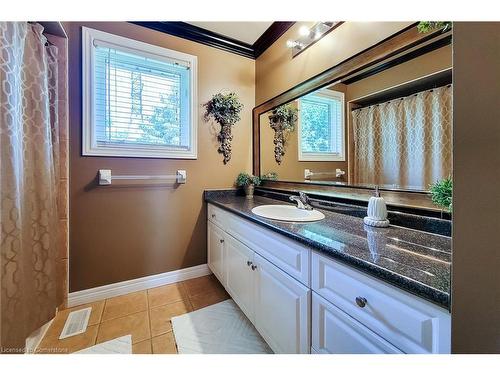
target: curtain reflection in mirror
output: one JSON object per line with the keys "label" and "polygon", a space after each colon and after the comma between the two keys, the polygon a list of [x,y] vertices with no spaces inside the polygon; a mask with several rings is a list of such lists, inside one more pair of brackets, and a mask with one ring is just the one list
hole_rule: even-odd
{"label": "curtain reflection in mirror", "polygon": [[385,187],[423,190],[427,190],[430,184],[452,174],[452,86],[445,86],[406,97],[352,111],[354,139],[354,184],[377,184]]}

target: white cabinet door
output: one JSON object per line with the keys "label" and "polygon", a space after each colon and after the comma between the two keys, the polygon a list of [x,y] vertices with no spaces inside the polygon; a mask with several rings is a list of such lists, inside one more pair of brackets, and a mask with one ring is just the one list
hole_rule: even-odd
{"label": "white cabinet door", "polygon": [[379,336],[332,304],[313,292],[312,297],[312,346],[316,352],[320,353],[343,354],[373,354],[396,353],[403,353]]}
{"label": "white cabinet door", "polygon": [[225,245],[225,269],[226,289],[231,296],[252,323],[254,322],[254,272],[252,271],[254,252],[243,244],[229,235],[227,235]]}
{"label": "white cabinet door", "polygon": [[225,234],[219,227],[212,223],[213,222],[208,221],[207,234],[208,260],[208,265],[211,270],[223,285],[225,285],[224,264],[224,250]]}
{"label": "white cabinet door", "polygon": [[310,290],[306,287],[257,254],[254,253],[255,295],[255,326],[259,332],[275,353],[310,353]]}

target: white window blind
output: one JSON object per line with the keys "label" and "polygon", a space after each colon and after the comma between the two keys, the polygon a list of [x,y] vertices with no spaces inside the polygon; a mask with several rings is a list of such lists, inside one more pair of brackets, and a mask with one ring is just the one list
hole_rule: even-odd
{"label": "white window blind", "polygon": [[299,160],[306,161],[317,161],[344,160],[344,93],[328,90],[324,90],[321,92],[316,92],[302,97],[299,101]]}
{"label": "white window blind", "polygon": [[196,61],[193,57],[163,48],[89,29],[84,29],[89,44],[84,52],[84,62],[88,62],[85,84],[87,89],[89,105],[84,111],[87,116],[84,126],[84,154],[93,155],[192,158],[196,158],[196,128],[193,114],[194,102],[194,82],[193,71]]}

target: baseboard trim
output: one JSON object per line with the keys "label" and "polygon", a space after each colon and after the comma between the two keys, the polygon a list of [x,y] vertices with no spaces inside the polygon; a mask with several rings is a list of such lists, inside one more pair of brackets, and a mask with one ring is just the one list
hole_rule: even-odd
{"label": "baseboard trim", "polygon": [[173,283],[212,274],[206,263],[201,265],[182,269],[164,273],[144,277],[102,286],[75,292],[69,293],[68,298],[68,307],[70,307],[93,302],[104,299],[118,296],[133,292],[144,290]]}
{"label": "baseboard trim", "polygon": [[26,337],[25,346],[25,354],[34,354],[39,345],[43,339],[46,333],[50,327],[54,320],[55,319],[51,319],[51,320],[35,331],[27,338]]}

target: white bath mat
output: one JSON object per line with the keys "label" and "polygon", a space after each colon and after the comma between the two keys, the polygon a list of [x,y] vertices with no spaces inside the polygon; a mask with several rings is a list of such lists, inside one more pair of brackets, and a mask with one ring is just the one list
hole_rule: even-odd
{"label": "white bath mat", "polygon": [[272,353],[272,351],[256,330],[252,324],[234,302],[230,299],[187,314],[172,318],[172,322],[173,330],[178,349],[179,354],[261,354]]}
{"label": "white bath mat", "polygon": [[104,342],[82,350],[75,352],[75,354],[132,354],[132,346],[131,335],[127,335],[108,341]]}

